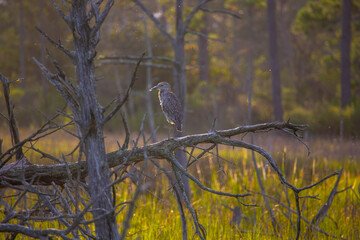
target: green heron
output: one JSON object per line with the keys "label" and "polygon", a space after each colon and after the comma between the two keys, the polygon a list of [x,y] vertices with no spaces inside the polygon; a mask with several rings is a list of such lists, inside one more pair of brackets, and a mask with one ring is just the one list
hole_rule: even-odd
{"label": "green heron", "polygon": [[161,82],[155,86],[150,89],[149,90],[149,91],[158,90],[158,95],[161,107],[162,110],[167,120],[170,124],[174,124],[178,132],[182,132],[182,127],[183,117],[182,108],[179,100],[175,94],[171,91],[171,86],[166,82]]}

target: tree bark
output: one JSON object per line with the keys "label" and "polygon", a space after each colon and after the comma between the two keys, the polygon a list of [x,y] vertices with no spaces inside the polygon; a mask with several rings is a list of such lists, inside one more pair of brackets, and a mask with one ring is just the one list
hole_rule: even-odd
{"label": "tree bark", "polygon": [[276,5],[275,0],[267,0],[267,14],[268,28],[269,48],[269,52],[270,66],[272,81],[272,94],[274,113],[275,120],[282,121],[283,117],[282,101],[281,92],[281,85],[279,65],[278,58],[277,35],[276,18]]}
{"label": "tree bark", "polygon": [[341,108],[345,109],[344,108],[350,104],[351,98],[351,61],[350,57],[351,41],[351,0],[343,0],[342,13],[341,21],[342,23],[341,47]]}
{"label": "tree bark", "polygon": [[[95,70],[93,58],[96,54],[95,48],[97,43],[91,35],[91,29],[88,24],[87,15],[87,1],[83,0],[72,2],[71,18],[74,22],[74,27],[73,34],[75,51],[76,67],[76,74],[79,87],[78,90],[79,112],[76,116],[76,121],[80,130],[81,136],[84,142],[84,151],[88,167],[90,195],[93,198],[103,191],[103,187],[110,183],[108,162],[106,160],[106,156],[103,132],[103,122],[104,118],[101,106],[97,100],[95,89]],[[100,239],[119,239],[115,216],[112,214],[108,216],[95,221],[95,226],[96,236]],[[93,208],[108,211],[112,211],[112,197],[109,189],[94,203]],[[102,215],[104,211],[93,211],[93,215],[94,219]]]}

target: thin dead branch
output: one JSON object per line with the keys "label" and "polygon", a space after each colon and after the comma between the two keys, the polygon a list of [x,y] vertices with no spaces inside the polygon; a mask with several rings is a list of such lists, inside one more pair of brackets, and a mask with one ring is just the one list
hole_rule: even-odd
{"label": "thin dead branch", "polygon": [[53,45],[58,49],[62,51],[70,60],[73,63],[75,63],[75,54],[74,52],[69,50],[65,47],[63,45],[60,41],[60,40],[57,42],[51,38],[44,32],[38,27],[35,27],[38,32]]}
{"label": "thin dead branch", "polygon": [[199,9],[203,11],[203,12],[212,13],[218,13],[228,15],[238,19],[242,19],[242,18],[241,14],[238,13],[230,10],[224,9],[209,9],[202,7]]}
{"label": "thin dead branch", "polygon": [[[106,65],[111,64],[124,64],[137,65],[137,61],[132,60],[120,59],[116,59],[112,60],[102,60],[99,64],[98,62],[98,66]],[[149,67],[162,69],[173,70],[173,66],[163,64],[151,63],[147,62],[143,62],[139,65]]]}
{"label": "thin dead branch", "polygon": [[[3,75],[0,72],[0,79],[2,83],[5,101],[8,114],[8,122],[13,146],[18,145],[20,141],[20,137],[17,123],[14,112],[14,106],[12,103],[10,95],[10,83],[8,79]],[[18,160],[22,159],[24,155],[23,154],[22,149],[23,148],[19,147],[16,150],[16,159]],[[2,159],[0,156],[0,160]]]}
{"label": "thin dead branch", "polygon": [[127,100],[135,82],[136,78],[136,74],[139,66],[142,60],[142,57],[146,54],[144,53],[143,53],[138,61],[134,71],[133,74],[130,85],[129,86],[124,97],[123,98],[113,110],[105,117],[102,124],[104,124],[108,121],[117,113]]}
{"label": "thin dead branch", "polygon": [[[99,57],[98,60],[122,60],[134,60],[138,61],[140,57],[136,56],[126,55],[128,56],[111,56]],[[145,56],[144,55],[143,60],[150,60],[159,61],[168,62],[174,64],[175,64],[174,60],[170,58],[161,56]],[[138,62],[134,62],[135,64]]]}
{"label": "thin dead branch", "polygon": [[182,34],[184,35],[189,24],[195,15],[206,3],[210,1],[211,0],[202,0],[198,5],[193,8],[193,9],[187,17],[183,25],[183,29],[181,29]]}
{"label": "thin dead branch", "polygon": [[176,44],[174,39],[166,30],[161,24],[155,17],[149,9],[139,0],[132,0],[135,4],[139,6],[143,11],[151,20],[160,31],[166,38],[168,40],[169,40],[172,45]]}

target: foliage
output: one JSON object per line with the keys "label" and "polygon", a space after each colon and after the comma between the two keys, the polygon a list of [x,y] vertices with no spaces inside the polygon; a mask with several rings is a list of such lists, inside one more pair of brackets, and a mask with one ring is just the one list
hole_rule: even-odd
{"label": "foliage", "polygon": [[[235,19],[225,14],[213,14],[200,11],[189,25],[190,31],[199,32],[206,26],[209,37],[225,41],[208,40],[210,81],[205,84],[199,80],[197,35],[186,34],[186,56],[187,66],[193,70],[188,70],[188,81],[189,131],[195,130],[203,126],[204,115],[210,124],[213,118],[218,118],[218,128],[226,128],[247,120],[247,91],[246,74],[249,49],[251,43],[254,47],[253,123],[273,120],[272,111],[268,57],[266,14],[266,0],[247,0],[239,1],[227,0],[208,3],[207,9],[227,9],[241,14],[242,19]],[[341,9],[341,1],[335,0],[307,1],[278,1],[277,7],[279,36],[279,54],[283,92],[284,115],[292,119],[307,119],[312,125],[313,133],[322,133],[337,134],[339,123],[338,107],[340,103],[340,52],[339,47],[341,31],[340,21]],[[39,9],[32,6],[38,6],[39,0],[24,1],[24,15],[26,31],[25,47],[26,61],[26,88],[23,95],[16,99],[15,104],[21,126],[40,125],[40,118],[29,119],[25,118],[30,112],[54,113],[59,106],[59,98],[54,98],[55,90],[49,86],[45,95],[42,90],[40,73],[32,61],[32,57],[40,58],[40,34],[33,28],[40,25]],[[125,1],[116,1],[102,31],[97,57],[112,56],[137,56],[145,50],[145,40],[142,20],[145,16],[137,7]],[[19,7],[17,1],[8,1],[0,6],[0,55],[0,68],[2,73],[12,79],[19,77],[19,37],[18,24]],[[352,104],[349,109],[354,109],[354,114],[346,113],[346,135],[359,136],[356,113],[360,95],[360,71],[358,67],[360,60],[360,22],[358,16],[360,12],[360,1],[352,1],[352,43],[351,47],[352,75]],[[98,59],[97,78],[97,90],[104,106],[118,94],[122,94],[129,81],[133,67],[125,65],[101,65]],[[51,5],[51,1],[44,1],[44,29],[49,36],[67,46],[71,46],[72,37],[64,24]],[[145,71],[140,71],[135,87],[135,97],[127,105],[128,116],[137,123],[132,123],[132,127],[139,126],[143,115],[146,111],[144,98],[140,97],[146,89]],[[174,17],[174,1],[166,0],[162,1],[144,0],[144,4],[154,12],[164,28],[168,29],[171,34],[175,32]],[[148,21],[149,32],[154,56],[174,57],[171,45],[153,24]],[[172,71],[161,69],[153,69],[152,76],[155,82],[172,80]],[[51,53],[68,72],[74,72],[65,56],[54,50],[50,44],[46,43]],[[250,42],[248,35],[248,20],[249,8],[252,12],[254,23],[254,43]],[[186,2],[184,8],[185,17],[196,3]],[[33,101],[35,94],[41,95],[42,101]],[[320,109],[326,116],[321,119],[318,114]],[[156,114],[161,116],[159,108],[154,108]],[[110,124],[114,127],[118,124],[114,121]],[[202,21],[205,15],[208,22]],[[164,122],[156,120],[158,125]],[[154,96],[153,101],[158,101]]]}

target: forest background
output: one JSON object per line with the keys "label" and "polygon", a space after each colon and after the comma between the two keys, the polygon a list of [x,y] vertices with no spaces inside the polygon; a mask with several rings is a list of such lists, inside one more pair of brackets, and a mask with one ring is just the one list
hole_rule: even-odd
{"label": "forest background", "polygon": [[[217,118],[217,128],[225,128],[247,123],[250,48],[253,49],[252,62],[253,70],[252,122],[256,123],[274,120],[271,86],[271,69],[269,65],[268,31],[267,27],[266,2],[261,0],[243,1],[225,0],[227,1],[211,1],[207,7],[215,9],[228,9],[238,14],[241,19],[225,14],[211,14],[201,11],[195,15],[185,39],[187,78],[187,132],[201,132],[210,129],[213,119]],[[360,136],[360,107],[360,1],[352,1],[351,12],[351,43],[350,47],[351,71],[351,93],[345,106],[341,107],[341,33],[342,1],[336,0],[306,1],[294,1],[278,0],[276,7],[277,37],[283,114],[282,118],[297,123],[306,123],[310,125],[308,132],[312,134],[339,136],[343,117],[343,135],[354,137]],[[39,32],[35,27],[39,27],[52,38],[67,46],[71,46],[71,35],[64,23],[56,13],[50,1],[38,0],[16,1],[1,1],[0,2],[0,68],[2,73],[12,80],[20,77],[24,80],[12,85],[11,91],[17,118],[21,128],[37,127],[44,120],[43,116],[54,112],[66,104],[53,87],[49,85],[34,61],[33,57],[48,65],[47,50],[58,60],[70,76],[75,73],[73,66],[69,65],[65,56],[55,49]],[[167,40],[135,4],[125,1],[117,1],[103,26],[97,57],[97,89],[101,103],[105,104],[118,94],[123,95],[130,81],[133,67],[126,63],[133,63],[131,56],[138,56],[147,49],[145,23],[147,27],[153,56],[173,59],[172,46]],[[146,109],[146,70],[144,66],[139,70],[133,93],[126,105],[126,109],[131,129],[138,129]],[[174,10],[172,1],[162,0],[147,0],[143,3],[151,9],[158,20],[170,33],[174,32]],[[152,68],[152,82],[168,81],[173,85],[172,79],[171,62],[155,60],[150,63],[159,67]],[[167,132],[165,119],[159,107],[154,107],[155,124],[161,126],[160,131]],[[121,117],[117,117],[107,126],[107,130],[116,132]],[[184,12],[189,12],[195,3],[185,1]],[[7,128],[6,120],[0,119],[1,128]],[[158,101],[154,95],[150,100],[157,106]],[[0,101],[0,109],[5,109],[4,101]],[[250,27],[253,34],[249,34]]]}
{"label": "forest background", "polygon": [[[310,238],[315,224],[319,233],[353,239],[359,239],[359,194],[360,73],[360,0],[310,0],[306,1],[260,0],[176,1],[164,0],[148,0],[116,1],[109,14],[113,1],[97,1],[98,9],[93,1],[0,0],[0,71],[4,89],[0,96],[0,126],[0,183],[10,189],[1,189],[0,230],[7,239],[15,239],[19,233],[28,236],[43,237],[50,234],[39,229],[68,228],[50,233],[66,239],[71,233],[75,238],[80,231],[83,236],[116,236],[121,229],[121,238],[164,239],[186,239],[197,234],[200,239],[223,239],[292,236]],[[162,113],[155,93],[149,93],[148,89],[162,80],[169,82],[185,107],[186,117],[185,137],[168,139],[171,131]],[[65,117],[52,123],[72,136],[56,135],[26,138],[22,143],[19,137],[38,130],[55,112]],[[211,188],[226,192],[248,192],[246,203],[203,193],[202,182]],[[114,115],[121,106],[102,118],[105,110],[97,104],[97,96],[102,106],[108,106],[120,99],[126,99],[122,114]],[[27,181],[43,191],[34,192],[40,197],[47,191],[52,194],[42,199],[8,182],[28,186]],[[56,75],[66,93],[65,100],[49,82],[52,76],[43,65]],[[55,216],[77,223],[72,226],[36,211],[44,203]],[[170,176],[168,180],[162,174],[173,171],[189,212],[183,210],[180,195]],[[77,101],[83,106],[80,112],[71,107],[73,97],[83,100],[90,95],[95,97],[92,102]],[[190,183],[180,179],[178,161],[184,166],[183,174],[190,173],[195,176]],[[66,181],[59,168],[64,167],[72,189],[65,192],[58,189]],[[209,131],[234,128],[243,133],[241,141],[223,131]],[[91,213],[88,207],[105,203],[106,214]],[[3,75],[9,78],[14,112],[13,116],[6,92],[7,81]],[[195,227],[187,232],[185,216],[191,213]],[[89,201],[83,215],[77,209],[86,204],[72,201],[73,197]],[[91,188],[80,193],[74,181],[76,173],[78,182]],[[97,95],[92,91],[93,70],[94,59]],[[248,128],[239,126],[273,121],[279,121]],[[135,151],[144,151],[143,157],[129,159]],[[125,215],[125,205],[114,215],[108,213],[130,202]],[[195,139],[202,147],[180,141]],[[94,110],[90,106],[97,108],[98,125],[94,124]],[[70,174],[67,167],[70,162],[77,168]],[[255,148],[266,160],[247,150]],[[50,170],[41,173],[40,169],[56,169],[57,179]],[[60,197],[65,205],[48,201]],[[72,50],[78,58],[76,64],[72,65]],[[113,171],[108,176],[107,164],[110,160]],[[181,58],[183,45],[185,49],[185,67]],[[144,146],[137,146],[142,132]],[[98,196],[114,199],[111,204]],[[269,130],[279,130],[283,133],[270,134]],[[295,193],[290,196],[284,183]],[[17,130],[14,114],[18,122],[20,135]],[[87,118],[80,120],[71,116],[81,116]],[[154,166],[146,168],[149,159]],[[245,142],[262,146],[263,150]],[[85,18],[76,18],[86,11]],[[307,189],[305,197],[298,194]],[[144,161],[143,167],[138,169],[140,161]],[[136,142],[132,139],[139,130]],[[165,145],[179,141],[179,145]],[[69,206],[70,199],[76,212]],[[151,140],[158,143],[147,145]],[[60,8],[70,15],[65,16]],[[102,11],[104,18],[97,16]],[[131,131],[128,135],[127,122]],[[186,202],[186,195],[192,198]],[[135,78],[135,84],[129,92]]]}

